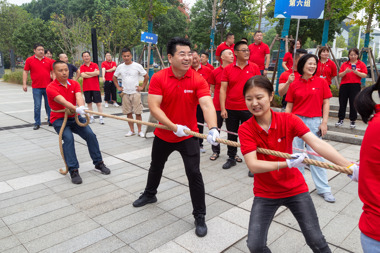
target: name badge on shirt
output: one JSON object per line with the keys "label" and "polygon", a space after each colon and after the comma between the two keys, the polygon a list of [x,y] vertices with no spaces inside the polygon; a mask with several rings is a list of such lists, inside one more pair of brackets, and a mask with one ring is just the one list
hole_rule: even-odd
{"label": "name badge on shirt", "polygon": [[324,78],[325,80],[326,77],[322,75],[321,74],[320,78]]}

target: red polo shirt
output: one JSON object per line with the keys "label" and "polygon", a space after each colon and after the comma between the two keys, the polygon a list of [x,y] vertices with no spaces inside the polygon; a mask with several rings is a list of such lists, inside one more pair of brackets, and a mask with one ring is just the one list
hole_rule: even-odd
{"label": "red polo shirt", "polygon": [[322,117],[322,110],[323,100],[333,97],[331,91],[325,79],[315,76],[313,76],[307,80],[300,78],[292,83],[291,83],[287,92],[286,99],[287,102],[293,103],[292,113],[302,116],[307,117]]}
{"label": "red polo shirt", "polygon": [[214,89],[214,94],[213,101],[216,111],[221,111],[220,104],[220,94],[221,80],[224,68],[221,66],[219,66],[219,67],[212,71],[212,72],[208,80],[209,84],[215,86]]}
{"label": "red polo shirt", "polygon": [[53,69],[52,66],[52,62],[49,58],[45,57],[44,57],[40,60],[34,55],[26,59],[24,69],[26,71],[30,71],[30,75],[32,80],[32,88],[46,88],[49,83],[51,82],[51,78],[50,74]]}
{"label": "red polo shirt", "polygon": [[360,154],[360,165],[358,186],[359,196],[363,204],[363,212],[360,218],[359,227],[362,233],[375,240],[380,241],[380,180],[380,159],[379,161],[380,153],[380,137],[379,133],[380,125],[380,105],[376,104],[376,113],[372,119],[368,122],[368,126],[365,133],[361,147]]}
{"label": "red polo shirt", "polygon": [[207,62],[207,64],[202,66],[205,66],[211,69],[212,70],[214,70],[213,64],[212,66],[211,64]]}
{"label": "red polo shirt", "polygon": [[331,81],[333,77],[337,76],[337,68],[334,62],[329,59],[326,61],[328,62],[322,63],[319,61],[318,62],[317,71],[315,75],[325,79],[327,81],[328,85],[331,85],[332,82]]}
{"label": "red polo shirt", "polygon": [[225,105],[226,109],[233,110],[248,110],[246,106],[245,100],[243,94],[243,89],[245,84],[247,80],[256,75],[261,75],[259,68],[256,64],[248,61],[246,66],[242,69],[234,63],[227,65],[224,69],[222,76],[221,82],[228,82],[227,93]]}
{"label": "red polo shirt", "polygon": [[250,56],[249,60],[254,63],[257,64],[260,70],[264,70],[265,68],[265,56],[270,53],[270,51],[268,45],[262,42],[261,43],[257,45],[254,43],[250,44],[249,47],[250,52]]}
{"label": "red polo shirt", "polygon": [[[94,76],[90,78],[83,78],[83,91],[100,91],[99,81],[98,76]],[[80,71],[81,73],[86,72],[94,72],[95,70],[99,70],[98,65],[92,62],[91,61],[89,66],[88,66],[84,64],[80,67]]]}
{"label": "red polo shirt", "polygon": [[[292,114],[286,113],[278,113],[271,110],[272,116],[271,126],[267,132],[260,127],[256,121],[254,116],[241,125],[238,132],[241,145],[241,151],[243,155],[256,151],[258,147],[292,154],[292,144],[294,137],[300,137],[309,132],[308,127],[304,124],[300,118]],[[308,192],[308,187],[302,174],[297,168],[284,168],[279,170],[263,173],[259,173],[255,174],[253,191],[255,196],[260,197],[273,199],[290,197],[302,193]],[[257,159],[268,161],[285,161],[285,159],[274,156],[261,154],[257,152]]]}
{"label": "red polo shirt", "polygon": [[[357,75],[353,72],[348,72],[350,73],[346,73],[344,77],[342,77],[340,85],[342,85],[348,83],[361,83],[361,79],[363,79]],[[368,73],[366,65],[361,61],[359,59],[356,64],[356,67],[357,71],[364,73]],[[352,69],[352,65],[350,61],[346,62],[344,62],[341,66],[339,73],[340,73],[346,70],[346,68]]]}
{"label": "red polo shirt", "polygon": [[288,53],[285,53],[283,60],[283,62],[286,62],[286,66],[288,69],[292,69],[293,65],[293,54],[290,52],[286,52]]}
{"label": "red polo shirt", "polygon": [[[181,79],[176,78],[172,71],[172,67],[169,67],[154,74],[151,79],[149,89],[149,94],[162,96],[162,100],[160,107],[169,119],[175,124],[185,125],[193,131],[198,132],[198,129],[196,115],[196,111],[199,98],[206,96],[210,96],[209,86],[205,79],[190,69],[186,73]],[[155,135],[166,142],[175,143],[191,138],[193,136],[182,137],[178,137],[171,131],[156,128],[154,132]]]}
{"label": "red polo shirt", "polygon": [[[111,62],[105,61],[103,63],[102,61],[101,67],[102,69],[105,68],[105,70],[108,70],[114,67],[116,67],[116,63],[112,61]],[[106,81],[111,81],[113,80],[113,76],[115,71],[111,72],[105,72],[105,76],[104,77]]]}
{"label": "red polo shirt", "polygon": [[[216,56],[220,56],[222,51],[226,49],[230,49],[232,52],[233,54],[234,52],[234,45],[236,44],[233,44],[230,46],[227,45],[226,42],[224,42],[220,44],[217,48],[215,54]],[[219,59],[221,66],[223,63],[221,57],[220,60]],[[235,59],[236,61],[236,57],[234,54]]]}
{"label": "red polo shirt", "polygon": [[207,82],[211,74],[212,70],[209,68],[201,64],[200,63],[200,68],[197,69],[199,70],[194,70],[196,69],[191,66],[191,69],[198,73],[199,74],[200,74]]}
{"label": "red polo shirt", "polygon": [[[46,90],[48,99],[48,102],[51,109],[56,111],[59,110],[65,109],[66,108],[62,105],[54,101],[54,98],[59,95],[61,95],[69,102],[74,105],[76,105],[76,99],[75,94],[79,92],[80,94],[81,92],[81,88],[79,83],[73,80],[68,79],[67,84],[67,88],[63,85],[58,82],[56,78],[54,81],[49,84]],[[56,120],[64,117],[65,113],[59,113],[51,111],[50,116],[50,122],[52,123]],[[70,115],[69,117],[74,117],[74,115]]]}
{"label": "red polo shirt", "polygon": [[[286,83],[290,75],[291,74],[293,73],[292,69],[289,69],[289,70],[282,73],[279,79],[279,83]],[[294,81],[298,80],[301,76],[297,71],[294,71],[295,78]]]}

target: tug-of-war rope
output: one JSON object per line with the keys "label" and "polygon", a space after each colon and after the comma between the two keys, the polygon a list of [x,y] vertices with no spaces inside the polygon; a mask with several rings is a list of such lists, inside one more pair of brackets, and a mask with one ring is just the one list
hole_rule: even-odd
{"label": "tug-of-war rope", "polygon": [[[86,113],[86,119],[86,123],[81,123],[78,118],[78,114],[68,109],[56,111],[53,112],[65,112],[65,115],[63,123],[59,133],[59,143],[60,147],[61,155],[65,163],[66,168],[65,170],[61,169],[59,170],[61,174],[66,175],[68,172],[68,167],[65,161],[64,156],[62,144],[62,135],[67,122],[68,116],[75,113],[75,118],[76,122],[79,126],[84,127],[89,124],[89,117]],[[155,123],[142,121],[113,115],[109,114],[102,113],[89,110],[84,110],[87,113],[114,119],[121,120],[138,124],[145,125],[153,127],[171,131],[167,126]],[[352,169],[340,166],[333,164],[305,158],[303,162],[304,164],[313,165],[324,168],[351,175],[353,173]],[[292,158],[290,154],[258,147],[256,151],[263,154],[270,155],[282,158],[288,159]],[[231,141],[225,139],[217,138],[216,142],[235,147],[240,147],[240,143]],[[207,139],[207,135],[192,131],[188,130],[184,130],[185,133],[193,136],[198,138]]]}

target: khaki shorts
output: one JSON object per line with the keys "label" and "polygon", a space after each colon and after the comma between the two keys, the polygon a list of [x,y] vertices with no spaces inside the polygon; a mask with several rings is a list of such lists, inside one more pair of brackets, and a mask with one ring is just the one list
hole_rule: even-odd
{"label": "khaki shorts", "polygon": [[122,99],[122,110],[123,114],[128,114],[132,113],[137,114],[142,114],[143,108],[143,106],[141,100],[141,94],[139,93],[129,94],[121,93],[120,95]]}

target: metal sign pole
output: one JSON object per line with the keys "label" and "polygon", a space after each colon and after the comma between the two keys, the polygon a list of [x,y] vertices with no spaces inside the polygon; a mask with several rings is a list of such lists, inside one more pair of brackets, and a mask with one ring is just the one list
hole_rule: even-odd
{"label": "metal sign pole", "polygon": [[297,25],[296,36],[294,45],[293,60],[293,65],[292,69],[293,67],[292,73],[294,73],[295,65],[296,65],[295,56],[296,52],[298,36],[300,21],[299,17],[297,23]]}

